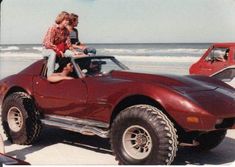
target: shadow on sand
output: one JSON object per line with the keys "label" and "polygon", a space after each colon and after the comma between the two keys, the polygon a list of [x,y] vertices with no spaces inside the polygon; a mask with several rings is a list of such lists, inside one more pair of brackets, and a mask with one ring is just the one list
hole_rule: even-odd
{"label": "shadow on sand", "polygon": [[[77,133],[64,130],[55,128],[47,127],[45,128],[44,128],[39,139],[34,145],[30,145],[27,147],[9,152],[7,152],[7,155],[16,157],[17,159],[24,160],[26,159],[26,155],[36,152],[48,146],[51,146],[55,144],[61,143],[71,145],[73,146],[91,150],[99,153],[112,155],[112,153],[108,139],[104,139],[97,136],[87,136]],[[4,146],[8,146],[12,144],[8,141],[4,141]]]}
{"label": "shadow on sand", "polygon": [[[44,148],[58,143],[62,143],[74,146],[74,147],[78,147],[91,150],[103,154],[108,154],[112,155],[112,153],[108,139],[103,139],[99,137],[95,136],[85,136],[78,133],[71,132],[64,130],[52,128],[44,128],[44,129],[38,142],[34,145],[29,146],[25,148],[8,152],[7,155],[14,156],[19,159],[24,160],[26,159],[26,155],[36,152]],[[230,138],[226,137],[222,143],[219,146],[212,150],[207,152],[199,152],[195,151],[191,148],[179,148],[178,152],[173,165],[184,165],[188,164],[201,165],[207,164],[210,165],[217,165],[230,163],[235,161],[235,139]],[[11,144],[7,141],[5,141],[5,145]]]}
{"label": "shadow on sand", "polygon": [[226,137],[222,143],[220,145],[213,149],[209,151],[201,152],[193,150],[193,148],[179,148],[178,152],[177,153],[177,157],[176,157],[174,162],[172,163],[175,165],[184,165],[188,164],[199,165],[206,165],[204,164],[211,165],[220,165],[234,162],[235,160],[235,153],[234,155],[235,147],[235,139],[234,139],[227,137]]}

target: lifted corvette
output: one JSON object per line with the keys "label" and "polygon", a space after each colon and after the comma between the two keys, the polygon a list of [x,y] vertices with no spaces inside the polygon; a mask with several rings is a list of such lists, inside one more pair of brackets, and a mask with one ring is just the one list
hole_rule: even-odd
{"label": "lifted corvette", "polygon": [[234,126],[235,114],[235,90],[228,85],[216,79],[204,76],[185,76],[163,75],[154,75],[130,72],[127,67],[111,56],[96,56],[72,59],[74,69],[71,75],[75,79],[69,80],[65,80],[55,83],[51,83],[47,80],[46,71],[46,60],[42,59],[31,65],[19,73],[8,77],[0,81],[0,101],[2,105],[2,119],[3,127],[8,138],[11,142],[19,144],[31,144],[37,140],[43,125],[48,125],[81,133],[87,135],[97,135],[103,138],[110,138],[112,148],[115,155],[120,164],[171,164],[176,156],[177,148],[180,145],[193,146],[198,149],[203,150],[208,150],[213,148],[220,144],[226,135],[226,131]]}

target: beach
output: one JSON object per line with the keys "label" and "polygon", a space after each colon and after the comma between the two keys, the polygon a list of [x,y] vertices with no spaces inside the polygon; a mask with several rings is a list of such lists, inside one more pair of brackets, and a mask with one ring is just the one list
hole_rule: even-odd
{"label": "beach", "polygon": [[[85,136],[74,132],[48,127],[44,127],[38,142],[33,145],[25,146],[12,144],[6,140],[6,136],[3,135],[5,145],[6,154],[28,162],[34,165],[89,165],[93,164],[100,165],[116,165],[118,163],[112,153],[108,139],[103,139],[96,136]],[[179,44],[174,44],[90,44],[91,47],[97,48],[98,55],[110,55],[114,56],[133,71],[143,72],[144,73],[163,74],[184,75],[188,75],[188,71],[190,66],[199,59],[209,46],[211,44]],[[185,165],[189,164],[198,165],[225,165],[232,164],[235,159],[235,134],[234,130],[229,130],[225,139],[220,145],[211,151],[202,153],[194,151],[190,148],[179,148],[176,159],[173,164],[176,165]],[[42,58],[41,53],[42,47],[39,45],[32,44],[28,45],[2,45],[0,48],[1,52],[0,57],[0,79],[15,74],[34,62]],[[0,132],[2,135],[3,131],[1,127]]]}
{"label": "beach", "polygon": [[[50,127],[44,127],[44,128],[38,142],[33,145],[24,146],[13,144],[6,140],[5,136],[3,136],[5,141],[5,148],[6,154],[14,157],[28,162],[33,165],[117,165],[118,163],[115,159],[110,148],[109,140],[100,138],[96,136],[85,136],[78,133],[72,132],[67,131],[59,129],[55,129]],[[229,130],[225,139],[219,146],[212,150],[207,152],[198,152],[189,148],[179,148],[178,152],[173,165],[232,165],[235,160],[235,130]],[[0,132],[3,134],[1,128]]]}
{"label": "beach", "polygon": [[[169,44],[164,44],[90,44],[89,47],[97,48],[97,55],[105,55],[114,56],[133,71],[149,73],[158,74],[166,74],[187,75],[189,68],[191,64],[197,61],[211,44],[205,43],[180,44],[176,43]],[[0,45],[0,79],[18,72],[34,62],[42,58],[41,52],[42,48],[41,44],[30,44],[26,45]]]}

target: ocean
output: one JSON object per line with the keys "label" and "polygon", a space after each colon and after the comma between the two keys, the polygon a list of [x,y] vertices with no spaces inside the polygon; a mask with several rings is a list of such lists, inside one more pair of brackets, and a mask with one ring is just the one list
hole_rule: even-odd
{"label": "ocean", "polygon": [[[190,66],[199,59],[211,44],[207,43],[161,43],[141,44],[88,44],[89,47],[97,48],[97,55],[110,55],[114,56],[133,71],[141,72],[145,73],[162,74],[166,74],[187,75]],[[18,44],[16,45],[0,45],[0,79],[18,72],[34,62],[42,58],[41,51],[43,47],[39,44]]]}

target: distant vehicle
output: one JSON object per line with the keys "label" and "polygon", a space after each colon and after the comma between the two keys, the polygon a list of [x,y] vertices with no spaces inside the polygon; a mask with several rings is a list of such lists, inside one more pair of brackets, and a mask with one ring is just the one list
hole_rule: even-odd
{"label": "distant vehicle", "polygon": [[225,83],[213,78],[204,76],[190,76],[158,75],[138,73],[132,72],[125,66],[112,56],[92,56],[94,57],[72,58],[72,62],[74,69],[71,75],[74,79],[61,81],[56,83],[50,83],[47,79],[47,60],[43,59],[36,62],[17,74],[8,77],[0,81],[0,104],[2,104],[2,120],[4,130],[8,138],[12,143],[23,144],[31,144],[38,139],[43,124],[81,133],[87,135],[97,135],[103,138],[110,138],[112,148],[115,155],[120,164],[171,164],[175,157],[178,146],[183,145],[192,146],[202,150],[208,150],[213,148],[220,144],[225,137],[227,129],[232,129],[235,119],[235,90]]}
{"label": "distant vehicle", "polygon": [[218,79],[226,83],[235,88],[235,65],[233,65],[228,67],[227,67],[211,75],[211,77],[217,78]]}
{"label": "distant vehicle", "polygon": [[191,74],[197,74],[209,76],[229,66],[234,65],[235,65],[235,43],[215,43],[217,44],[213,44],[204,54],[199,60],[190,67],[189,72]]}

